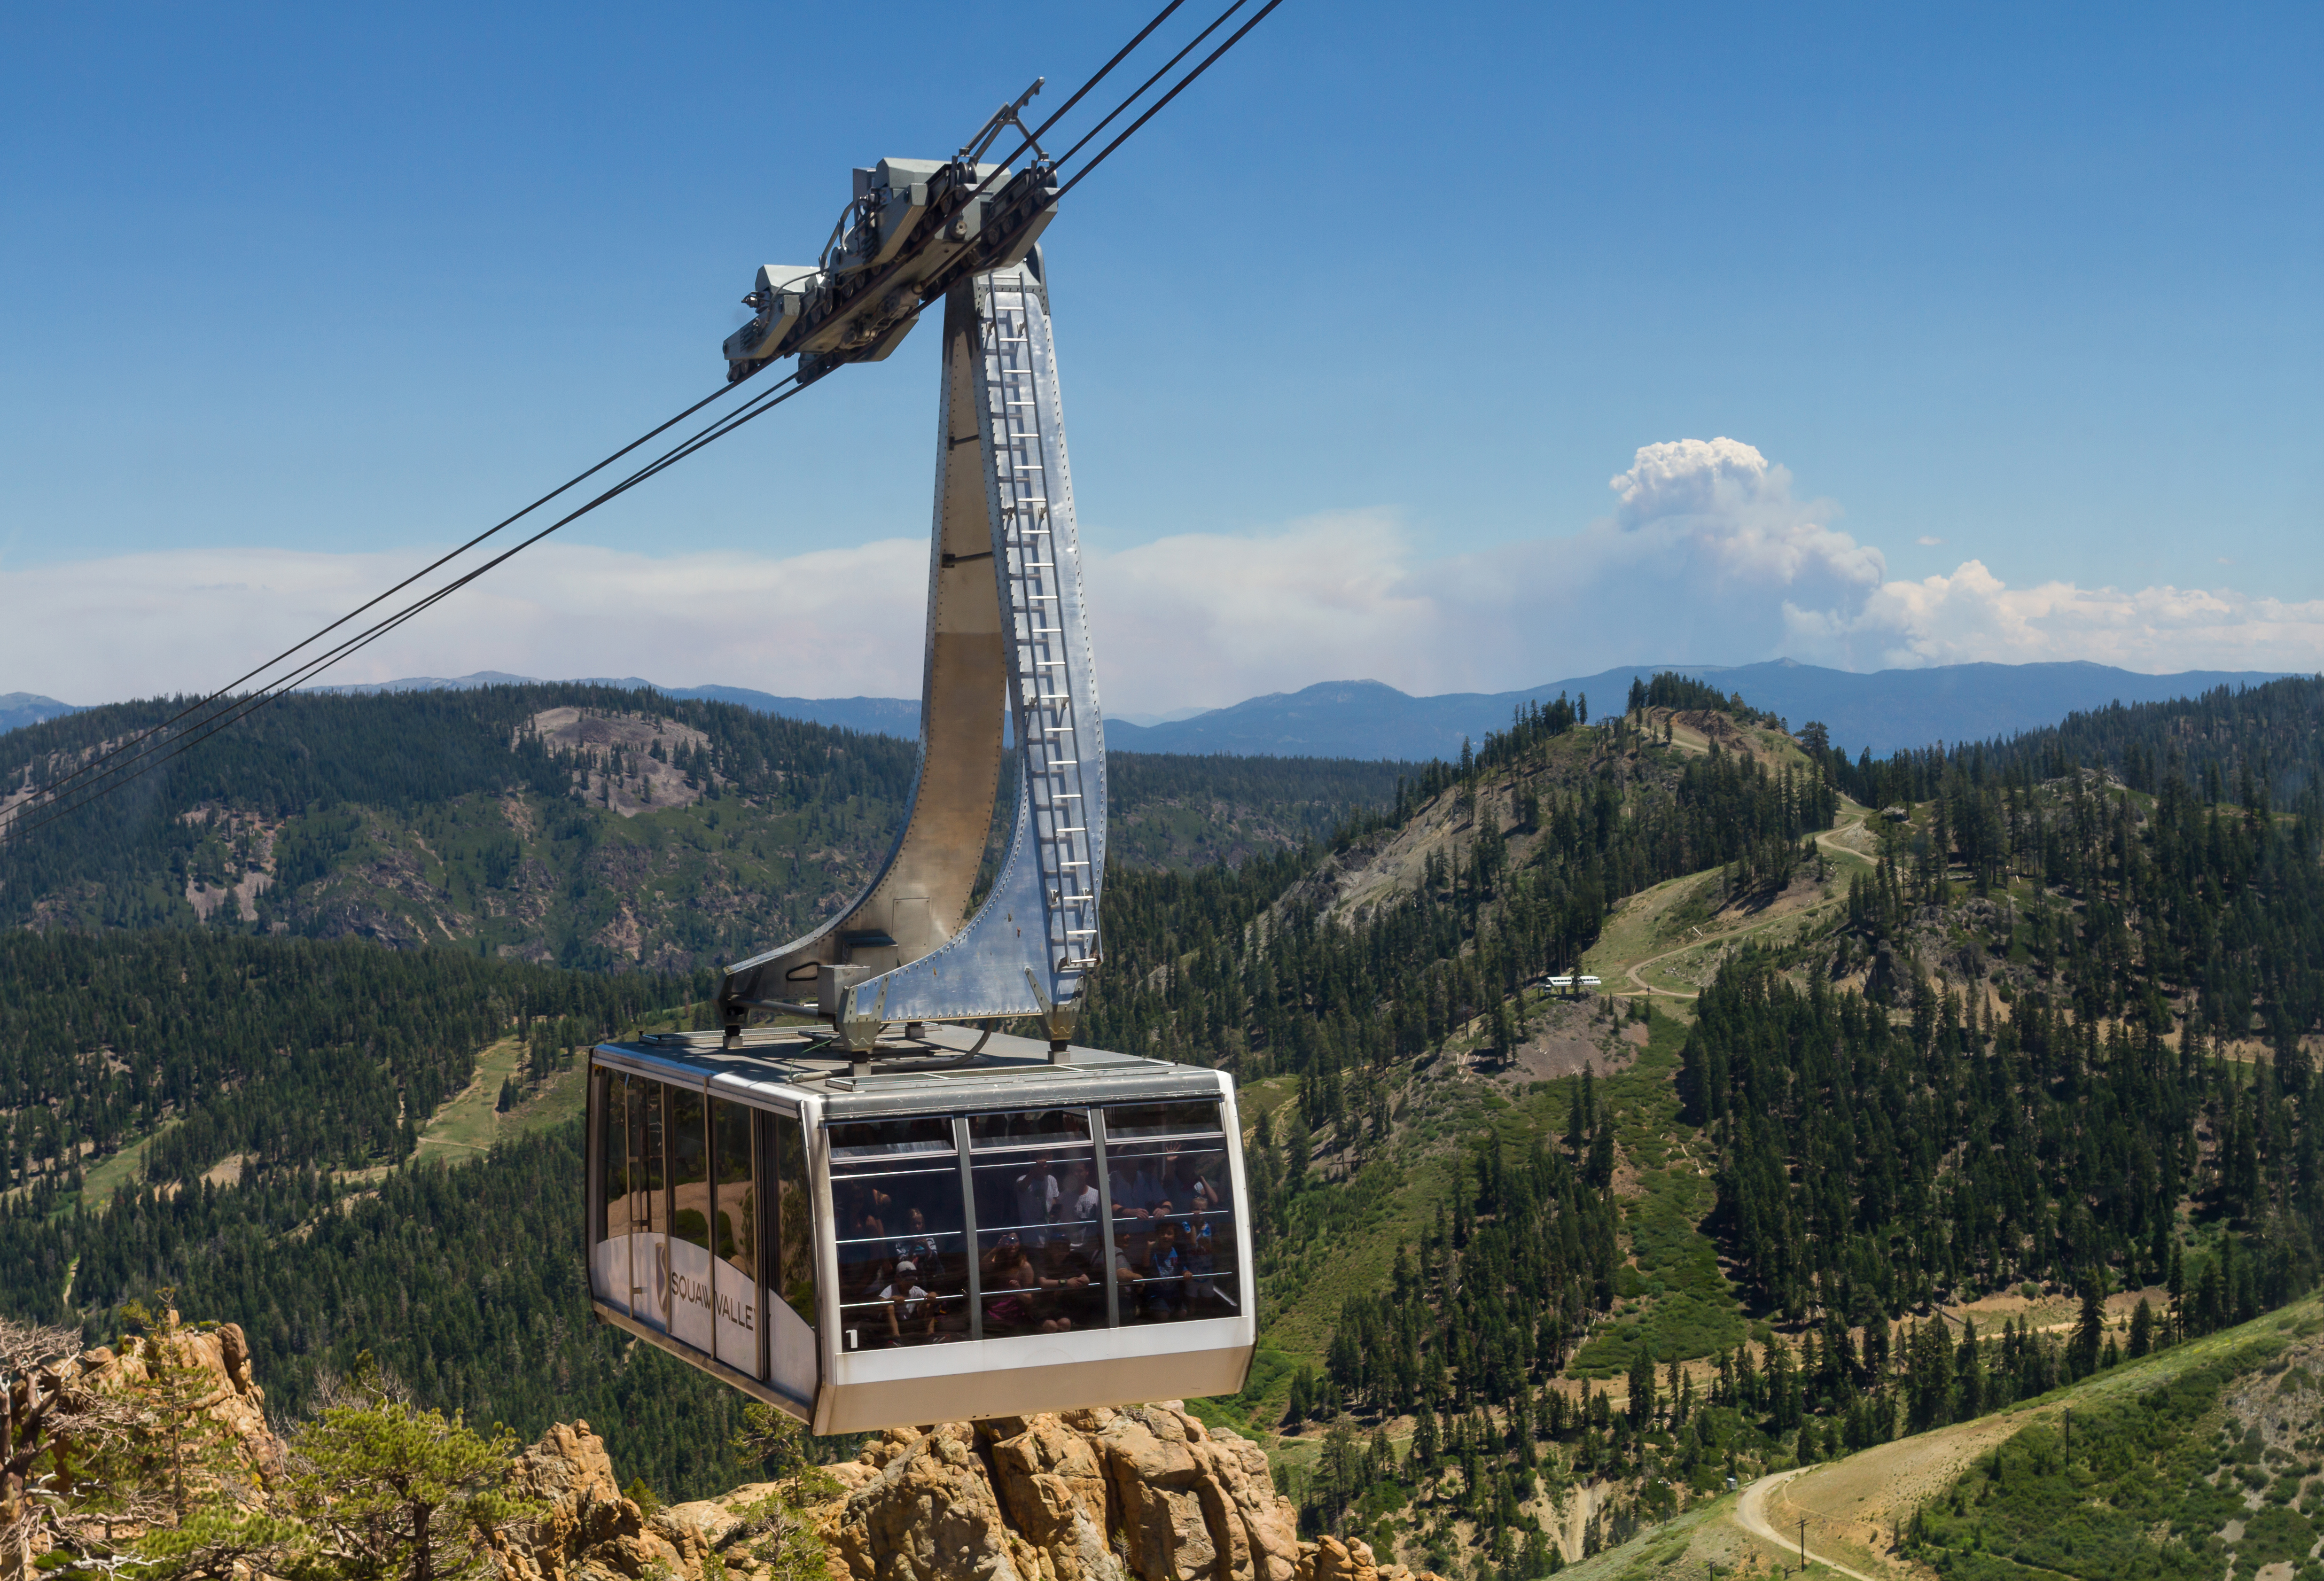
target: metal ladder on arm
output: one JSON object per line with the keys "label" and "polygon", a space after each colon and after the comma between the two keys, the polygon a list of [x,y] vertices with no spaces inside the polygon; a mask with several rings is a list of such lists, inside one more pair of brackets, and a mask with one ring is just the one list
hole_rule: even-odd
{"label": "metal ladder on arm", "polygon": [[[1030,837],[1043,893],[1044,930],[1055,976],[1078,978],[1099,963],[1098,887],[1102,851],[1091,830],[1102,827],[1103,805],[1093,806],[1084,765],[1103,750],[1080,602],[1077,549],[1070,510],[1053,510],[1049,479],[1065,477],[1059,414],[1043,411],[1043,394],[1055,398],[1054,368],[1044,306],[1028,301],[1042,286],[1019,271],[988,276],[979,312],[997,522],[1004,638],[1010,648],[1012,715],[1019,738]],[[1074,652],[1074,638],[1084,637],[1084,652]],[[1050,378],[1039,377],[1045,359]]]}

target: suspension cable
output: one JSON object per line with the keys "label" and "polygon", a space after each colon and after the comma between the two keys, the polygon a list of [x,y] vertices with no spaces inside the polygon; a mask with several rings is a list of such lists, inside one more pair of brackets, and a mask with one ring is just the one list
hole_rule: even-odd
{"label": "suspension cable", "polygon": [[519,520],[736,388],[730,384],[712,392],[554,489],[305,639],[155,725],[134,736],[53,784],[42,787],[42,794],[51,798],[70,789],[76,781],[100,774],[107,764],[154,736],[234,693],[234,689],[263,674]]}
{"label": "suspension cable", "polygon": [[[195,746],[396,629],[539,541],[786,401],[805,388],[795,371],[736,410],[720,418],[573,511],[473,569],[247,694],[234,694],[234,688],[272,670],[739,387],[740,381],[719,389],[388,589],[228,684],[75,768],[0,817],[0,841],[28,834],[82,809],[191,750]],[[1070,191],[1277,8],[1281,0],[1268,3],[1067,179],[1051,202]],[[1067,114],[1185,3],[1170,0],[1158,13],[979,183],[978,191]],[[1249,2],[1232,0],[1231,5],[1053,162],[1052,169],[1070,160]],[[182,732],[166,733],[198,713],[204,716]],[[207,713],[231,695],[227,707]]]}
{"label": "suspension cable", "polygon": [[[793,375],[761,392],[752,401],[709,425],[559,519],[479,565],[251,693],[240,694],[225,708],[189,727],[188,731],[153,742],[70,790],[20,804],[0,828],[0,835],[27,834],[95,802],[180,756],[210,737],[401,625],[523,550],[791,398],[802,389]],[[166,726],[155,726],[137,739],[146,742]],[[372,608],[389,595],[383,594],[364,608]]]}
{"label": "suspension cable", "polygon": [[[1087,161],[1057,190],[1057,200],[1097,168],[1110,155],[1244,37],[1281,4],[1282,0],[1270,0],[1240,28],[1184,78],[1102,151]],[[1235,0],[1238,7],[1243,0]]]}

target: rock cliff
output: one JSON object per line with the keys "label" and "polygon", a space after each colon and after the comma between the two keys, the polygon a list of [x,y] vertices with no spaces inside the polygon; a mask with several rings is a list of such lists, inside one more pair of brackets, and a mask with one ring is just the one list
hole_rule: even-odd
{"label": "rock cliff", "polygon": [[[1263,1451],[1237,1434],[1208,1429],[1174,1402],[1138,1408],[1010,1418],[888,1433],[853,1461],[829,1468],[843,1492],[806,1515],[828,1549],[835,1581],[1435,1581],[1395,1565],[1379,1565],[1365,1543],[1298,1540],[1295,1508],[1273,1491]],[[746,1538],[773,1486],[760,1484],[646,1516],[619,1491],[601,1439],[580,1423],[554,1428],[519,1461],[519,1483],[549,1512],[503,1544],[503,1567],[517,1581],[642,1581],[659,1573],[693,1581],[777,1581]]]}
{"label": "rock cliff", "polygon": [[[787,1516],[776,1484],[747,1484],[716,1498],[646,1512],[622,1493],[604,1444],[586,1421],[556,1425],[516,1459],[511,1491],[542,1506],[539,1518],[493,1539],[493,1555],[511,1581],[790,1581],[779,1540],[786,1523],[828,1552],[831,1581],[1438,1581],[1376,1559],[1363,1542],[1301,1541],[1294,1505],[1275,1493],[1262,1448],[1234,1433],[1207,1429],[1176,1402],[949,1424],[886,1434],[853,1461],[828,1468],[836,1494]],[[285,1449],[268,1426],[243,1330],[228,1325],[112,1349],[97,1347],[60,1364],[61,1379],[100,1387],[142,1380],[162,1350],[208,1383],[199,1407],[226,1427],[262,1486],[280,1475]]]}

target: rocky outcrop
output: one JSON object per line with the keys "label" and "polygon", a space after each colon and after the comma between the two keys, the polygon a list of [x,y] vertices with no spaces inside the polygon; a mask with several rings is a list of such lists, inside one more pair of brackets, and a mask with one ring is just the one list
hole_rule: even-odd
{"label": "rocky outcrop", "polygon": [[[830,1551],[835,1581],[1436,1581],[1397,1565],[1381,1565],[1363,1542],[1300,1541],[1294,1506],[1273,1491],[1264,1451],[1234,1433],[1209,1429],[1176,1403],[1037,1415],[889,1432],[852,1462],[829,1468],[843,1494],[809,1515]],[[521,1490],[549,1506],[548,1513],[504,1544],[503,1568],[518,1581],[637,1581],[659,1574],[696,1581],[719,1569],[748,1578],[757,1572],[741,1536],[744,1514],[774,1490],[766,1484],[658,1512],[650,1521],[618,1491],[602,1441],[583,1423],[555,1429],[519,1461]]]}
{"label": "rocky outcrop", "polygon": [[204,1388],[195,1406],[226,1429],[241,1459],[270,1483],[283,1468],[283,1448],[264,1420],[264,1391],[254,1382],[247,1337],[238,1324],[200,1329],[179,1328],[176,1312],[169,1313],[166,1332],[132,1340],[119,1352],[103,1346],[85,1351],[69,1368],[90,1386],[110,1393],[150,1381],[159,1365],[189,1369]]}
{"label": "rocky outcrop", "polygon": [[[606,1446],[586,1420],[556,1425],[515,1459],[508,1490],[540,1512],[491,1539],[495,1560],[508,1581],[778,1581],[766,1538],[778,1526],[802,1537],[810,1529],[829,1552],[833,1581],[1438,1581],[1377,1559],[1361,1541],[1300,1541],[1295,1507],[1274,1491],[1264,1450],[1233,1432],[1208,1429],[1175,1402],[1147,1406],[1031,1415],[888,1432],[851,1462],[828,1468],[837,1495],[815,1507],[786,1513],[778,1484],[746,1484],[715,1498],[646,1512],[621,1491]],[[228,1429],[261,1501],[284,1468],[285,1448],[269,1429],[241,1328],[180,1328],[172,1312],[165,1332],[57,1363],[57,1385],[117,1393],[173,1365],[194,1375],[198,1407]]]}
{"label": "rocky outcrop", "polygon": [[923,1432],[890,1432],[852,1466],[833,1468],[850,1490],[831,1525],[834,1558],[853,1581],[1410,1581],[1401,1566],[1379,1567],[1366,1545],[1299,1541],[1295,1507],[1273,1491],[1264,1451],[1235,1433],[1209,1429],[1175,1402],[1123,1410],[1098,1410],[941,1425]]}
{"label": "rocky outcrop", "polygon": [[639,1505],[621,1494],[603,1440],[584,1421],[553,1425],[538,1443],[516,1457],[509,1491],[546,1506],[535,1521],[496,1535],[493,1546],[503,1575],[519,1581],[584,1581],[613,1576],[639,1577],[657,1564],[669,1572],[684,1568],[678,1548],[649,1531]]}

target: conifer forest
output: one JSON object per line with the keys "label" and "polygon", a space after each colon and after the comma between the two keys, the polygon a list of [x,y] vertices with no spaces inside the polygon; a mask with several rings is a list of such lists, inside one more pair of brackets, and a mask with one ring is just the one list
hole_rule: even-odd
{"label": "conifer forest", "polygon": [[[1240,1084],[1262,1301],[1260,1353],[1241,1394],[1194,1404],[1205,1420],[1259,1438],[1308,1530],[1355,1536],[1441,1574],[1522,1581],[1665,1524],[1747,1480],[1981,1419],[2303,1305],[2323,1278],[2324,678],[2077,714],[2052,729],[1873,759],[1698,681],[1662,675],[1596,719],[1577,703],[1533,704],[1452,761],[1412,765],[1125,757],[1087,1043],[1231,1071]],[[154,1291],[245,1331],[273,1401],[295,1414],[366,1353],[429,1402],[527,1434],[581,1413],[606,1433],[620,1472],[677,1499],[731,1486],[739,1397],[592,1320],[582,1282],[577,1052],[603,1037],[699,1024],[721,960],[782,935],[873,864],[912,772],[908,744],[632,694],[506,687],[471,694],[305,699],[193,756],[118,823],[0,853],[0,1311],[107,1337]],[[1997,1484],[1938,1506],[1897,1541],[1979,1576],[1985,1541],[2048,1541]],[[27,785],[145,715],[65,718],[0,737],[0,783]],[[2154,1419],[2158,1456],[2210,1428],[2231,1369]],[[1990,1475],[2048,1476],[2041,1444],[2012,1439]]]}

